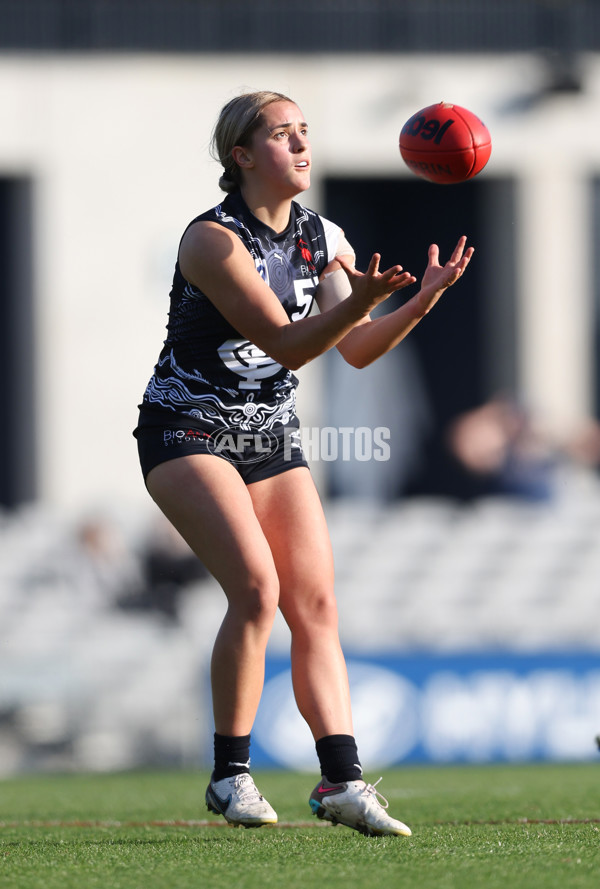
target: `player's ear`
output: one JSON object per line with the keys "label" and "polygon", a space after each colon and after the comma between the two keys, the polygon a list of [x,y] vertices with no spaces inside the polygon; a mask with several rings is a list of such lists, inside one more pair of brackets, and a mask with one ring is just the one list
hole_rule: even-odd
{"label": "player's ear", "polygon": [[247,169],[253,166],[253,161],[249,149],[241,146],[236,146],[232,149],[231,154],[232,158],[238,166],[244,169]]}

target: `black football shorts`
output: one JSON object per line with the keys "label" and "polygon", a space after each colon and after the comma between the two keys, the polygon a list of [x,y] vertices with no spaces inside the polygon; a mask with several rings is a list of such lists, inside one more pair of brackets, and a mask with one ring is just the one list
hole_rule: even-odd
{"label": "black football shorts", "polygon": [[265,479],[299,466],[308,467],[301,445],[298,418],[294,417],[288,425],[277,424],[274,430],[255,428],[217,428],[198,420],[181,416],[164,418],[142,408],[140,412],[140,421],[133,433],[137,441],[139,458],[145,482],[152,469],[161,463],[180,457],[196,454],[209,454],[226,460],[233,465],[247,484]]}

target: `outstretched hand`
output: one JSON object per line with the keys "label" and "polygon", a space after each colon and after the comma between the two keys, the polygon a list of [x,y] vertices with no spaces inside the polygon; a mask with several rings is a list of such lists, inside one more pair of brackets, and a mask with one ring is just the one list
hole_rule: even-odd
{"label": "outstretched hand", "polygon": [[[403,270],[401,265],[394,266],[384,272],[379,272],[380,254],[373,255],[366,273],[359,272],[344,255],[335,257],[344,270],[350,282],[353,294],[369,311],[393,293],[415,282],[416,278]],[[426,314],[435,304],[446,289],[454,284],[463,274],[474,252],[474,248],[470,247],[465,250],[467,240],[466,236],[461,236],[449,260],[442,266],[439,260],[439,247],[435,244],[430,245],[428,252],[428,263],[421,282],[421,289],[413,299],[419,304],[419,314]]]}
{"label": "outstretched hand", "polygon": [[415,282],[416,278],[409,273],[404,271],[400,265],[396,265],[383,272],[378,271],[381,258],[380,254],[376,253],[372,257],[368,268],[365,273],[358,271],[351,263],[346,256],[335,256],[337,260],[345,272],[352,288],[353,295],[369,311],[389,297],[393,293]]}
{"label": "outstretched hand", "polygon": [[[448,262],[442,266],[439,259],[439,247],[433,243],[429,248],[427,266],[423,276],[420,290],[395,310],[375,318],[371,324],[360,323],[336,345],[346,360],[355,367],[365,367],[400,343],[437,301],[446,289],[454,284],[464,272],[474,252],[472,247],[466,249],[466,237],[462,236],[459,240]],[[415,282],[415,278],[402,270],[402,266],[395,266],[383,273],[379,272],[380,255],[375,253],[365,274],[360,273],[351,265],[349,256],[336,256],[337,260],[346,273],[352,288],[352,295],[346,298],[360,304],[362,310],[371,299],[371,308],[388,297],[392,293]]]}
{"label": "outstretched hand", "polygon": [[439,299],[444,291],[455,283],[463,274],[474,252],[474,248],[470,247],[465,250],[467,238],[463,235],[459,240],[453,252],[449,261],[442,266],[439,261],[439,249],[437,244],[430,245],[428,253],[428,264],[422,279],[421,288],[415,299],[419,300],[424,313],[428,312]]}

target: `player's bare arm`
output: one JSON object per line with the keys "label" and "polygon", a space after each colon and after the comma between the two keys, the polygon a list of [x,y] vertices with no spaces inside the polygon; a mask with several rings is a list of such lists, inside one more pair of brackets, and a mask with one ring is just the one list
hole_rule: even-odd
{"label": "player's bare arm", "polygon": [[[357,368],[365,367],[400,343],[438,301],[446,289],[456,283],[465,271],[474,252],[472,247],[466,248],[466,236],[459,239],[449,261],[442,266],[439,261],[439,248],[434,243],[429,247],[428,262],[418,293],[393,312],[375,319],[368,319],[347,334],[337,347],[346,361]],[[353,267],[346,256],[335,257],[346,274],[351,287],[361,286],[363,274]],[[331,298],[319,303],[325,308]],[[411,276],[409,283],[414,283],[416,279]]]}
{"label": "player's bare arm", "polygon": [[295,370],[334,346],[381,302],[412,279],[397,266],[379,273],[379,255],[374,256],[367,272],[347,299],[332,306],[321,314],[291,323],[278,299],[257,272],[249,252],[235,235],[216,223],[200,222],[190,227],[183,238],[179,258],[181,271],[185,278],[205,293],[225,318],[243,335],[284,367]]}

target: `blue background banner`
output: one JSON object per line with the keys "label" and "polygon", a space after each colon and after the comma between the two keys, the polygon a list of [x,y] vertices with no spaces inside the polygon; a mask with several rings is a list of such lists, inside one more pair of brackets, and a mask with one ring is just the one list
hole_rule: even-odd
{"label": "blue background banner", "polygon": [[[353,704],[355,731],[364,768],[389,766],[405,762],[433,762],[437,763],[592,759],[599,756],[595,739],[600,732],[600,656],[596,653],[565,653],[522,654],[512,653],[382,655],[347,657]],[[282,767],[314,771],[318,768],[312,736],[297,710],[293,696],[289,659],[273,657],[267,659],[265,688],[253,734],[252,757],[253,767]]]}

